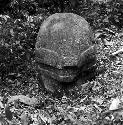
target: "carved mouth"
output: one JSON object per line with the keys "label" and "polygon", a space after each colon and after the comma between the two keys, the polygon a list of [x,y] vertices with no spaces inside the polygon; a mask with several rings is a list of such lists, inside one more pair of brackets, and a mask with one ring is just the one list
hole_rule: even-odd
{"label": "carved mouth", "polygon": [[45,64],[40,63],[38,66],[39,71],[40,69],[41,74],[45,74],[53,78],[54,79],[58,80],[56,81],[65,82],[72,82],[77,75],[78,73],[78,68],[74,66],[75,67],[70,66],[72,67],[67,66],[69,67],[63,67],[63,69],[59,69]]}

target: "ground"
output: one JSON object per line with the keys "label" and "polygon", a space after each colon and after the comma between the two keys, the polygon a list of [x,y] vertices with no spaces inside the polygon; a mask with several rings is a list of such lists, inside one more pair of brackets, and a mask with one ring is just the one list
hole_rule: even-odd
{"label": "ground", "polygon": [[[21,125],[48,125],[95,125],[123,125],[123,72],[123,65],[123,57],[122,53],[123,51],[122,47],[123,41],[123,20],[122,16],[123,12],[123,0],[87,0],[78,0],[75,8],[73,3],[69,5],[70,0],[65,2],[62,6],[60,1],[58,2],[56,7],[56,1],[54,0],[52,1],[48,0],[43,3],[39,0],[11,0],[10,3],[3,3],[0,9],[0,55],[0,125]],[[36,69],[35,58],[34,60],[35,55],[34,54],[36,38],[40,26],[43,20],[44,20],[50,15],[57,12],[72,12],[84,17],[88,21],[92,28],[94,32],[95,38],[95,42],[97,46],[97,66],[98,74],[92,81],[88,81],[83,85],[78,88],[72,89],[68,95],[64,94],[56,96],[51,93],[46,91],[39,87],[39,82],[37,78],[38,73]]]}

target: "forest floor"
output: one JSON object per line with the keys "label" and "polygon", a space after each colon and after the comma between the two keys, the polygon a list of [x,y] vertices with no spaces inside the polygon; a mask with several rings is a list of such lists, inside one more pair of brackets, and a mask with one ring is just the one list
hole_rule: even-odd
{"label": "forest floor", "polygon": [[57,7],[54,5],[50,7],[42,6],[40,8],[40,0],[38,2],[35,0],[21,0],[24,2],[21,3],[17,0],[12,0],[7,7],[3,8],[2,9],[0,17],[0,125],[99,125],[123,125],[123,57],[123,16],[122,18],[123,10],[123,0],[109,0],[105,1],[99,0],[93,1],[95,0],[84,1],[80,0],[78,6],[75,10],[68,6],[65,6],[64,12],[72,12],[84,17],[89,23],[94,31],[95,41],[97,48],[97,68],[99,72],[95,79],[91,81],[87,81],[85,84],[80,86],[78,91],[76,87],[72,89],[68,95],[65,94],[56,96],[49,92],[43,91],[39,88],[39,82],[37,78],[38,71],[36,70],[35,57],[34,53],[37,34],[39,30],[40,25],[46,18],[52,14],[60,11],[60,6]]}

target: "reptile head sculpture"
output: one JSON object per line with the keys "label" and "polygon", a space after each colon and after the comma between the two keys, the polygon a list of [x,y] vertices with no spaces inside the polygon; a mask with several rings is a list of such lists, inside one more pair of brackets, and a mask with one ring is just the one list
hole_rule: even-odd
{"label": "reptile head sculpture", "polygon": [[57,85],[59,82],[66,84],[71,82],[75,80],[79,73],[80,73],[85,70],[87,70],[95,64],[96,57],[95,54],[96,51],[95,46],[93,43],[93,34],[91,29],[87,21],[82,17],[78,15],[71,13],[57,13],[50,16],[41,24],[39,32],[37,37],[37,41],[35,47],[35,55],[36,55],[35,59],[38,65],[38,68],[40,72],[40,76],[45,87],[48,89],[52,88],[54,81]]}

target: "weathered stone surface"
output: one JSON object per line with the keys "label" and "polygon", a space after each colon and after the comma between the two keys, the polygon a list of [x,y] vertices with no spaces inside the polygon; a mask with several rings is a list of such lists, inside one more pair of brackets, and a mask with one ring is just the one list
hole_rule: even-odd
{"label": "weathered stone surface", "polygon": [[38,69],[40,70],[41,74],[45,74],[50,76],[52,78],[60,82],[72,82],[77,75],[82,71],[80,70],[85,70],[92,66],[95,62],[95,51],[96,53],[95,47],[92,42],[93,40],[93,34],[89,25],[87,21],[82,17],[72,13],[56,13],[47,18],[42,24],[39,31],[37,38],[37,41],[35,47],[36,61],[38,64]]}

